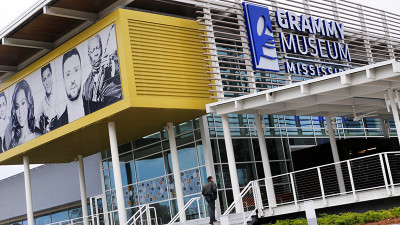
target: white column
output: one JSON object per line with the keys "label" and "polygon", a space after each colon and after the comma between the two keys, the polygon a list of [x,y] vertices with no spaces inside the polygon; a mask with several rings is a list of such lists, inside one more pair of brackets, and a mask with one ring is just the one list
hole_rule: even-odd
{"label": "white column", "polygon": [[[217,177],[215,171],[213,158],[212,151],[211,141],[208,124],[207,117],[207,115],[199,117],[199,121],[201,134],[203,149],[204,158],[206,167],[207,177],[211,175],[212,176],[214,177],[215,182],[217,182]],[[216,209],[215,211],[215,215],[218,219],[221,215],[220,198],[217,198],[215,204]]]}
{"label": "white column", "polygon": [[[332,124],[332,120],[330,116],[328,115],[324,118],[326,118],[326,120],[328,131],[333,159],[335,163],[340,161],[336,141],[334,130]],[[335,168],[337,176],[339,187],[339,189],[341,193],[345,193],[346,191],[344,183],[343,175],[342,170],[340,164],[335,164]]]}
{"label": "white column", "polygon": [[86,188],[84,172],[84,168],[83,159],[82,155],[78,155],[78,161],[79,173],[80,191],[81,197],[82,211],[84,219],[84,225],[89,225],[89,223],[88,216],[89,218],[88,209],[88,205],[86,192]]}
{"label": "white column", "polygon": [[25,189],[26,199],[27,217],[28,223],[29,225],[33,225],[35,224],[34,220],[33,211],[32,194],[31,185],[30,171],[29,160],[29,156],[25,156],[23,157],[24,169],[24,173]]}
{"label": "white column", "polygon": [[[178,155],[176,142],[175,135],[174,126],[172,122],[168,122],[166,126],[166,129],[168,133],[169,142],[170,146],[171,156],[173,170],[174,182],[175,187],[178,206],[178,211],[179,211],[184,208],[184,203],[182,185],[180,171]],[[180,216],[180,222],[186,222],[186,213],[182,213]]]}
{"label": "white column", "polygon": [[400,145],[400,123],[398,111],[396,103],[394,99],[394,94],[392,89],[389,89],[388,91],[389,99],[394,120],[399,143]]}
{"label": "white column", "polygon": [[222,121],[225,144],[228,162],[229,171],[230,173],[230,177],[232,188],[234,199],[236,202],[237,200],[236,209],[236,213],[240,213],[243,212],[243,207],[242,202],[238,200],[239,194],[240,196],[240,191],[237,172],[233,146],[232,141],[229,122],[228,117],[228,115],[224,114],[221,117]]}
{"label": "white column", "polygon": [[268,202],[270,207],[275,207],[276,205],[276,200],[273,183],[272,176],[272,174],[270,166],[268,153],[266,145],[265,137],[263,127],[262,129],[262,124],[263,120],[261,119],[262,115],[259,115],[255,114],[255,120],[256,130],[259,142],[260,150],[262,159],[263,167],[264,172],[266,180],[266,186]]}
{"label": "white column", "polygon": [[114,178],[116,196],[117,204],[119,219],[119,224],[123,225],[127,223],[127,217],[124,200],[123,190],[122,185],[122,181],[119,158],[117,140],[116,133],[115,122],[109,122],[108,125],[110,144],[112,159]]}

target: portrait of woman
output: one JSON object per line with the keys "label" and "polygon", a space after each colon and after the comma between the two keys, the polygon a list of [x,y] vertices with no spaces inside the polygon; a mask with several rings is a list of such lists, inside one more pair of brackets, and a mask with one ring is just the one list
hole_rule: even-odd
{"label": "portrait of woman", "polygon": [[11,120],[10,124],[11,126],[10,137],[10,141],[8,145],[8,150],[35,138],[35,130],[34,103],[32,93],[29,84],[24,79],[16,84],[14,92],[12,96],[11,107]]}

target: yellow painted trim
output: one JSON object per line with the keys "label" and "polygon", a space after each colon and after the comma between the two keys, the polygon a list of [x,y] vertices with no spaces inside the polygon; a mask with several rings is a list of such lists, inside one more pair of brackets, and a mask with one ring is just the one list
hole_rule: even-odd
{"label": "yellow painted trim", "polygon": [[[168,26],[178,28],[178,33],[182,34],[183,39],[203,33],[198,31],[199,27],[196,21],[141,12],[119,9],[109,15],[21,71],[0,85],[0,91],[11,86],[83,42],[111,24],[115,23],[123,96],[123,100],[106,107],[14,148],[0,154],[0,165],[4,162],[20,160],[22,155],[29,155],[31,150],[49,150],[46,144],[51,142],[56,143],[64,141],[62,136],[73,133],[82,134],[82,129],[91,128],[97,128],[96,124],[101,124],[113,119],[124,121],[129,121],[131,114],[126,112],[144,112],[149,108],[153,114],[168,112],[161,118],[178,121],[183,118],[175,115],[196,116],[205,114],[205,105],[216,100],[209,98],[216,95],[210,89],[211,81],[206,78],[211,76],[205,72],[211,69],[202,66],[203,46],[200,36],[196,36],[193,43],[187,40],[170,41],[171,45],[161,49],[151,45],[151,41],[155,37],[152,32],[148,41],[143,41],[136,52],[132,52],[132,38],[138,38],[137,34],[131,35],[130,30],[131,20],[138,22],[141,27],[155,23],[160,24],[164,27],[161,32],[162,38],[168,38]],[[154,61],[142,61],[139,65],[136,60],[148,57],[148,51],[154,51]],[[55,151],[54,155],[45,156],[60,161],[64,160],[62,152]],[[137,114],[138,118],[147,120],[151,119],[158,120],[154,115],[150,118],[148,114]],[[162,58],[158,53],[167,53],[167,58]],[[85,151],[81,149],[72,149],[73,153]],[[188,55],[180,61],[174,59]],[[204,65],[211,65],[211,62],[204,62]],[[155,121],[161,123],[166,123],[171,121]],[[145,130],[160,129],[151,127]],[[153,71],[160,72],[153,76]],[[151,31],[151,26],[145,29]],[[157,81],[157,76],[162,81]],[[118,118],[121,114],[123,118]]]}
{"label": "yellow painted trim", "polygon": [[115,23],[119,25],[116,27],[117,37],[117,42],[119,55],[119,59],[121,76],[121,82],[123,90],[123,96],[125,100],[129,102],[129,106],[133,100],[134,96],[136,96],[136,90],[134,78],[131,74],[133,74],[132,59],[130,48],[130,43],[128,33],[129,32],[126,19],[119,18]]}
{"label": "yellow painted trim", "polygon": [[[25,155],[29,155],[28,151],[48,142],[58,138],[68,133],[72,132],[115,114],[125,109],[130,107],[129,97],[129,86],[122,85],[123,93],[123,99],[118,102],[104,108],[65,125],[59,128],[25,143],[1,154],[0,155],[0,162],[12,157],[22,154]],[[118,20],[120,16],[119,10],[117,10],[82,32],[57,48],[36,61],[0,85],[0,90],[2,91],[18,82],[49,63],[73,48],[77,46],[113,23],[115,23],[116,27],[117,37],[122,36],[117,32],[120,32],[119,27],[121,26]],[[121,82],[125,82],[126,78],[121,75]],[[118,42],[118,51],[125,52],[122,48],[121,50]],[[119,59],[121,59],[120,53],[119,54]]]}

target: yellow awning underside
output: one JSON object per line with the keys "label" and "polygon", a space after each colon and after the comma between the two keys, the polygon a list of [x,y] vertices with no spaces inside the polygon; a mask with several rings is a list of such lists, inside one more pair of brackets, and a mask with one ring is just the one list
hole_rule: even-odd
{"label": "yellow awning underside", "polygon": [[0,154],[0,165],[22,164],[24,156],[29,156],[31,163],[39,164],[72,162],[78,155],[88,156],[110,148],[107,123],[113,120],[116,124],[118,145],[159,131],[169,122],[176,124],[198,117],[205,114],[205,105],[212,102],[213,93],[210,87],[211,83],[204,59],[205,48],[204,40],[201,36],[200,27],[195,21],[121,9],[116,11],[45,56],[5,82],[0,85],[0,92],[14,84],[81,43],[114,22],[116,30],[123,96],[122,100],[14,148]]}

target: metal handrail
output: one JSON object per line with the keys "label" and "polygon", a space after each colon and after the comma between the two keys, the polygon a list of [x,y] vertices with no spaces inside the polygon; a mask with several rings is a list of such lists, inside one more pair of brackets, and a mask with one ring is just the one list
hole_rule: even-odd
{"label": "metal handrail", "polygon": [[[141,205],[143,206],[140,206],[138,211],[125,223],[128,225],[131,221],[132,220],[133,220],[133,224],[136,220],[136,218],[138,218],[145,212],[146,209],[147,208],[145,207],[149,205]],[[142,209],[145,209],[145,210],[143,210],[143,213],[142,211]]]}
{"label": "metal handrail", "polygon": [[242,201],[242,197],[245,196],[252,187],[252,183],[256,182],[254,181],[250,181],[246,186],[241,192],[240,194],[237,198],[228,208],[224,213],[223,216],[226,215],[230,214],[233,209],[238,203]]}
{"label": "metal handrail", "polygon": [[[92,217],[92,215],[90,215],[86,217],[80,217],[72,219],[70,219],[62,221],[55,222],[47,224],[45,225],[62,225],[67,223],[69,225],[80,224],[84,224],[84,220],[86,219],[90,221],[91,221]],[[116,213],[117,211],[118,210],[114,210],[112,211],[105,212],[103,213],[99,213],[95,215],[96,219],[97,217],[102,215],[104,216],[108,216],[108,218],[107,219],[111,221],[111,215]],[[108,223],[111,225],[114,223]]]}
{"label": "metal handrail", "polygon": [[251,217],[255,215],[255,213],[257,210],[257,208],[252,211],[251,212],[249,216],[245,219],[243,224],[241,225],[247,225],[247,221],[249,221]]}
{"label": "metal handrail", "polygon": [[[395,186],[400,184],[400,152],[385,152],[357,158],[300,170],[261,179],[250,181],[242,191],[239,196],[228,208],[222,216],[230,215],[235,207],[242,207],[242,203],[253,202],[255,207],[248,218],[244,218],[244,211],[243,214],[243,219],[245,223],[258,208],[260,214],[265,206],[270,209],[282,205],[293,204],[299,210],[299,202],[310,200],[322,199],[326,203],[326,198],[338,195],[353,195],[354,200],[357,200],[357,193],[363,191],[384,188],[386,189],[386,193],[389,197],[395,193]],[[266,179],[287,180],[280,183],[275,183],[273,187],[276,191],[280,188],[287,189],[280,194],[292,194],[289,196],[282,196],[281,202],[274,206],[263,204],[263,198],[260,191],[260,187],[266,185]],[[337,168],[340,168],[342,174],[341,177],[342,181],[345,186],[344,191],[340,190],[339,177],[332,175],[338,172]],[[374,180],[374,182],[369,181]]]}
{"label": "metal handrail", "polygon": [[167,225],[171,225],[172,224],[180,217],[182,213],[184,213],[189,206],[195,201],[197,201],[198,208],[199,214],[199,218],[201,218],[200,209],[199,203],[200,197],[197,197],[190,199],[185,205],[173,218]]}
{"label": "metal handrail", "polygon": [[[141,216],[145,213],[146,213],[146,217],[147,221],[151,221],[151,214],[150,210],[153,209],[154,213],[155,223],[155,225],[158,225],[157,217],[157,213],[155,207],[150,207],[149,204],[145,204],[145,205],[140,206],[138,211],[126,222],[126,225],[131,225],[136,223],[138,219],[140,219],[142,220],[143,217]],[[142,223],[143,225],[143,221],[141,221],[141,225]]]}

